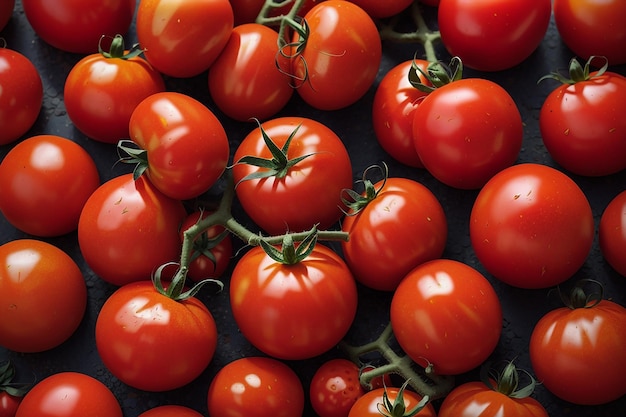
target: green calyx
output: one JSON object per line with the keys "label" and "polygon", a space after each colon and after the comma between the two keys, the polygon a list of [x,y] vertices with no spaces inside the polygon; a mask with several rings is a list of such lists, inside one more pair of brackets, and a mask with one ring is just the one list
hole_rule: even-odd
{"label": "green calyx", "polygon": [[[593,78],[598,77],[604,74],[608,68],[608,60],[602,56],[590,56],[589,58],[583,66],[575,57],[570,60],[568,73],[569,78],[557,71],[552,72],[540,78],[537,82],[538,84],[547,79],[553,79],[558,81],[563,84],[573,85],[579,82],[587,81]],[[604,60],[604,64],[592,77],[591,72],[591,63],[598,58]]]}
{"label": "green calyx", "polygon": [[[453,57],[449,65],[446,65],[438,61],[429,63],[426,73],[419,66],[413,63],[409,72],[408,77],[410,84],[415,88],[425,93],[430,93],[438,88],[442,87],[453,82],[462,79],[463,65],[461,59],[458,57]],[[425,84],[421,81],[420,74],[432,84],[432,85]]]}
{"label": "green calyx", "polygon": [[31,384],[21,383],[17,383],[13,382],[15,375],[15,369],[12,363],[8,360],[0,364],[0,392],[5,392],[10,395],[14,397],[23,397],[27,393],[31,386]]}
{"label": "green calyx", "polygon": [[[488,367],[490,366],[484,366],[481,370],[481,379],[483,383],[493,390],[503,394],[511,398],[520,399],[528,397],[532,394],[536,386],[536,380],[525,370],[518,370],[512,361],[506,363],[504,368],[500,373]],[[520,387],[520,378],[519,371],[527,375],[529,379],[529,383],[527,385]]]}
{"label": "green calyx", "polygon": [[119,157],[119,162],[136,165],[133,171],[133,177],[135,181],[145,172],[149,165],[148,162],[148,151],[140,148],[131,140],[123,139],[117,143]]}
{"label": "green calyx", "polygon": [[126,52],[125,47],[124,40],[122,35],[118,34],[113,37],[108,51],[105,51],[102,46],[102,42],[106,37],[104,34],[100,39],[98,45],[98,50],[101,55],[108,59],[117,58],[127,60],[139,56],[143,51],[138,44],[134,44],[128,52]]}
{"label": "green calyx", "polygon": [[[603,299],[604,289],[601,283],[598,281],[590,279],[584,279],[576,282],[576,283],[569,293],[565,293],[558,287],[559,294],[562,301],[569,309],[587,308],[593,308]],[[588,288],[586,291],[585,287],[595,287],[595,290],[590,291]]]}
{"label": "green calyx", "polygon": [[313,251],[317,242],[318,236],[318,231],[315,225],[307,234],[307,235],[297,246],[291,234],[284,235],[282,244],[280,249],[264,240],[260,240],[260,245],[267,255],[276,262],[288,265],[294,265],[306,259]]}
{"label": "green calyx", "polygon": [[245,156],[239,159],[235,164],[246,164],[258,167],[264,169],[251,173],[239,181],[241,182],[256,179],[275,177],[279,179],[286,177],[290,169],[301,161],[313,155],[314,154],[307,154],[289,160],[287,155],[290,144],[300,127],[299,124],[289,136],[282,148],[278,147],[267,134],[260,123],[257,121],[264,141],[271,153],[272,157],[267,159],[254,156]]}
{"label": "green calyx", "polygon": [[[349,210],[344,214],[351,216],[357,215],[360,212],[372,201],[377,197],[385,185],[388,177],[388,166],[383,162],[382,166],[371,166],[364,170],[362,178],[358,183],[362,183],[364,187],[364,193],[359,193],[352,189],[346,189],[342,190],[342,194],[347,194],[347,198],[342,195],[341,200]],[[383,182],[380,187],[376,188],[372,182],[368,178],[368,174],[372,169],[376,169],[380,170],[383,176]]]}
{"label": "green calyx", "polygon": [[383,402],[378,404],[378,410],[383,416],[390,417],[412,417],[416,415],[425,407],[429,400],[429,396],[424,396],[420,402],[411,409],[407,411],[404,399],[404,392],[410,381],[406,380],[399,390],[396,397],[393,402],[389,399],[386,388],[384,389],[383,396]]}

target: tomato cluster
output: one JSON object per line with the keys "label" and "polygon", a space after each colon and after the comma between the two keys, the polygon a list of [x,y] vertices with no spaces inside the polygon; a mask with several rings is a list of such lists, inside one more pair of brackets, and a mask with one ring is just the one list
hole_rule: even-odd
{"label": "tomato cluster", "polygon": [[[299,14],[285,2],[246,0],[60,2],[55,11],[39,0],[23,0],[0,14],[0,112],[0,417],[121,415],[147,417],[217,415],[353,417],[384,415],[503,415],[562,416],[573,409],[579,417],[620,411],[626,394],[625,237],[626,126],[620,112],[626,105],[624,33],[611,19],[625,15],[621,2],[491,0],[478,2],[467,0],[297,0]],[[491,362],[506,362],[502,374],[479,374]],[[26,381],[35,373],[33,387],[17,389],[15,378]]]}

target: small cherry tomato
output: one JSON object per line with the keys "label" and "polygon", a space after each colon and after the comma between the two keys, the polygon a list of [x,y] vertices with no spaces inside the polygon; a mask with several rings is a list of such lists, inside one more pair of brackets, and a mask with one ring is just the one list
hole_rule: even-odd
{"label": "small cherry tomato", "polygon": [[359,397],[363,395],[365,391],[360,383],[359,376],[359,367],[353,362],[349,360],[340,358],[336,358],[323,363],[316,371],[311,381],[309,389],[309,396],[313,409],[319,417],[347,417],[350,410]]}
{"label": "small cherry tomato", "polygon": [[626,247],[626,191],[623,191],[613,198],[606,207],[600,219],[598,236],[600,248],[603,256],[608,263],[622,276],[626,276],[626,258],[623,251]]}

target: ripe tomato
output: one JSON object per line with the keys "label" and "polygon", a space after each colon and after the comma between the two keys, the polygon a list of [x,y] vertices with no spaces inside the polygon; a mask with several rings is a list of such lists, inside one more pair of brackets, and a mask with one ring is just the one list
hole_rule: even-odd
{"label": "ripe tomato", "polygon": [[563,42],[578,56],[586,60],[591,56],[605,56],[611,65],[618,65],[626,63],[626,27],[623,23],[626,13],[626,2],[619,0],[553,0],[553,7],[554,18],[558,32]]}
{"label": "ripe tomato", "polygon": [[70,338],[81,322],[85,311],[87,300],[87,292],[82,273],[72,258],[60,249],[43,241],[27,239],[20,239],[11,241],[0,246],[0,346],[19,352],[41,352],[54,348]]}
{"label": "ripe tomato", "polygon": [[0,391],[0,417],[15,417],[18,408],[21,402],[22,398],[8,394],[6,391]]}
{"label": "ripe tomato", "polygon": [[68,139],[53,135],[39,135],[25,139],[10,150],[0,164],[0,211],[13,226],[27,233],[37,236],[59,236],[76,230],[82,208],[89,197],[100,185],[99,174],[95,163],[89,154],[79,145]]}
{"label": "ripe tomato", "polygon": [[532,366],[537,378],[547,389],[560,398],[576,404],[593,405],[603,404],[617,399],[626,394],[626,356],[623,349],[626,344],[626,308],[609,300],[601,300],[596,304],[590,304],[585,300],[571,307],[563,307],[550,311],[539,320],[531,334],[529,351]]}
{"label": "ripe tomato", "polygon": [[23,9],[28,21],[38,36],[43,40],[54,47],[67,52],[82,54],[90,54],[98,51],[98,42],[102,36],[113,36],[127,32],[135,14],[136,0],[112,0],[104,2],[100,0],[59,0],[54,2],[54,7],[50,7],[49,0],[22,0]]}
{"label": "ripe tomato", "polygon": [[[97,350],[103,362],[110,372],[127,385],[141,390],[159,392],[178,388],[191,382],[203,372],[210,362],[216,349],[217,339],[216,325],[210,312],[202,302],[193,297],[178,301],[158,292],[151,280],[126,284],[113,293],[105,302],[100,311],[96,321],[95,334]],[[170,356],[168,360],[164,360],[163,352],[184,352],[184,354]]]}
{"label": "ripe tomato", "polygon": [[[358,6],[348,1],[327,0],[314,7],[303,16],[309,31],[305,39],[296,31],[293,38],[291,50],[300,50],[293,53],[291,69],[289,73],[293,76],[297,92],[304,101],[314,108],[322,110],[334,110],[344,108],[356,102],[369,90],[376,78],[381,61],[382,53],[381,39],[376,25],[368,14]],[[298,43],[304,47],[295,47]]]}
{"label": "ripe tomato", "polygon": [[[352,165],[347,151],[342,141],[330,128],[312,119],[300,117],[281,117],[264,122],[245,137],[235,152],[233,172],[237,196],[245,211],[257,225],[269,233],[277,235],[289,230],[298,232],[311,229],[315,224],[319,224],[319,229],[327,229],[340,219],[343,214],[340,208],[341,202],[341,190],[352,187]],[[298,161],[294,164],[283,161],[279,163],[275,170],[246,163],[242,158],[250,156],[272,160],[273,156],[264,139],[263,130],[277,147],[282,149],[291,137],[288,147],[284,152],[288,161]],[[269,177],[244,180],[249,175],[258,175],[266,172]],[[296,160],[306,155],[311,155],[301,160]]]}
{"label": "ripe tomato", "polygon": [[[539,120],[543,143],[553,159],[566,170],[579,175],[598,176],[616,173],[626,168],[626,123],[620,110],[626,106],[626,78],[616,73],[608,72],[601,73],[593,72],[583,79],[574,79],[575,84],[562,84],[550,93],[545,100],[540,111]],[[580,67],[576,60],[572,65]]]}
{"label": "ripe tomato", "polygon": [[590,251],[594,236],[594,220],[590,205],[584,193],[572,179],[556,169],[540,164],[524,163],[505,169],[486,184],[476,198],[470,217],[470,237],[473,248],[479,260],[492,275],[508,284],[518,287],[535,289],[555,286],[571,277],[584,263]]}
{"label": "ripe tomato", "polygon": [[342,249],[345,260],[358,281],[368,287],[378,290],[393,291],[404,277],[415,267],[423,263],[441,257],[445,248],[447,237],[447,223],[444,211],[436,196],[427,188],[418,182],[404,178],[389,178],[371,186],[375,190],[379,190],[375,197],[360,211],[353,215],[348,215],[342,222],[342,231],[349,233],[349,240],[342,243]]}
{"label": "ripe tomato", "polygon": [[313,409],[319,417],[347,417],[350,410],[359,397],[363,395],[365,391],[360,383],[359,376],[359,367],[353,362],[349,360],[340,358],[335,358],[323,363],[316,371],[311,381],[309,389],[309,396]]}
{"label": "ripe tomato", "polygon": [[15,368],[12,362],[7,360],[0,363],[0,417],[14,417],[23,398],[30,388],[30,384],[17,383],[14,381],[15,373]]}
{"label": "ripe tomato", "polygon": [[[419,66],[423,71],[427,70],[428,62],[424,60],[409,60],[395,66],[384,75],[377,88],[372,106],[372,123],[377,140],[383,149],[396,160],[411,167],[424,168],[414,146],[412,126],[415,110],[426,93],[414,88],[409,81],[408,74],[413,65]],[[423,84],[430,85],[429,81],[419,74]]]}
{"label": "ripe tomato", "polygon": [[[234,15],[235,25],[255,22],[261,11],[264,4],[266,3],[265,0],[229,0],[233,9]],[[284,2],[275,2],[276,6],[273,5],[266,17],[271,17],[283,15],[286,15],[294,5],[295,0]],[[298,11],[297,15],[302,16],[318,3],[326,0],[304,0]],[[279,3],[286,3],[280,7]]]}
{"label": "ripe tomato", "polygon": [[391,323],[394,334],[401,348],[417,363],[424,367],[432,365],[435,373],[441,375],[452,375],[464,373],[480,365],[493,351],[498,343],[502,328],[502,313],[499,300],[489,281],[477,270],[461,262],[445,259],[439,259],[424,263],[410,272],[399,285],[393,296],[391,306]]}
{"label": "ripe tomato", "polygon": [[85,374],[73,372],[61,372],[50,376],[40,381],[27,393],[18,409],[16,417],[96,417],[100,416],[115,417],[122,417],[122,410],[117,400],[108,387],[98,380]]}
{"label": "ripe tomato", "polygon": [[81,252],[86,262],[96,275],[111,284],[120,286],[130,282],[148,279],[159,266],[179,259],[181,250],[179,228],[186,215],[185,209],[180,201],[171,199],[160,192],[144,177],[134,180],[132,174],[125,174],[107,181],[96,190],[87,201],[81,213],[78,226],[78,241]]}
{"label": "ripe tomato", "polygon": [[274,115],[286,105],[293,93],[289,78],[275,66],[278,53],[278,33],[267,26],[255,23],[251,23],[237,26],[233,29],[229,40],[222,52],[209,69],[208,84],[211,96],[218,108],[228,116],[239,121],[248,121],[253,118],[264,120]]}
{"label": "ripe tomato", "polygon": [[[268,355],[282,359],[305,359],[324,353],[333,347],[345,336],[356,314],[357,296],[356,284],[345,262],[332,250],[318,243],[311,254],[302,261],[290,265],[275,261],[260,247],[253,247],[237,263],[232,273],[230,283],[230,297],[233,316],[243,335],[251,344]],[[324,330],[320,331],[320,323],[324,323]]]}
{"label": "ripe tomato", "polygon": [[15,6],[15,0],[8,0],[0,2],[0,31],[4,29],[7,24],[12,16],[13,11]]}
{"label": "ripe tomato", "polygon": [[228,41],[234,24],[233,11],[229,0],[197,0],[193,1],[165,0],[144,0],[139,3],[136,19],[137,38],[144,51],[145,58],[159,71],[169,76],[183,78],[195,76],[207,70],[218,56]]}
{"label": "ripe tomato", "polygon": [[217,181],[224,171],[229,157],[229,144],[227,135],[221,123],[212,111],[199,101],[185,94],[168,91],[151,95],[139,103],[132,113],[129,124],[130,138],[139,148],[146,151],[144,156],[139,157],[140,170],[145,169],[145,173],[153,185],[164,194],[172,198],[183,200],[194,198],[205,192]]}
{"label": "ripe tomato", "polygon": [[190,408],[184,406],[176,405],[164,405],[155,407],[140,414],[138,417],[202,417],[202,414]]}
{"label": "ripe tomato", "polygon": [[613,198],[606,207],[600,219],[598,236],[599,240],[599,245],[603,256],[608,263],[612,267],[621,275],[626,276],[626,259],[623,252],[626,247],[626,191],[623,191]]}
{"label": "ripe tomato", "polygon": [[64,101],[68,115],[75,127],[92,139],[107,143],[115,143],[128,136],[128,127],[131,114],[137,105],[148,96],[165,90],[164,82],[160,74],[139,56],[125,56],[123,38],[119,35],[113,39],[110,52],[101,52],[88,55],[76,63],[67,76],[64,88]]}
{"label": "ripe tomato", "polygon": [[460,57],[466,66],[482,71],[498,71],[514,67],[529,57],[542,41],[547,30],[552,12],[550,0],[440,0],[438,10],[438,20],[441,39],[446,48],[451,55]]}
{"label": "ripe tomato", "polygon": [[0,145],[4,145],[17,140],[33,126],[40,112],[43,100],[43,85],[38,70],[27,57],[16,51],[0,46],[0,84],[2,91],[0,95]]}
{"label": "ripe tomato", "polygon": [[[384,396],[385,390],[389,401],[393,404],[398,397],[401,388],[380,388],[372,390],[366,393],[358,399],[350,410],[348,417],[379,417],[382,415],[379,410],[384,403]],[[412,410],[422,400],[422,396],[415,392],[404,389],[402,394],[406,411]],[[426,404],[426,406],[419,411],[415,416],[422,417],[437,417],[436,412],[432,404]]]}
{"label": "ripe tomato", "polygon": [[[233,249],[232,240],[230,234],[223,234],[225,230],[223,226],[216,225],[211,227],[201,234],[196,240],[193,245],[193,249],[192,260],[190,264],[187,276],[197,282],[209,278],[220,278],[229,265],[230,260],[233,254]],[[184,239],[183,232],[199,221],[200,218],[204,218],[211,213],[204,211],[190,213],[183,222],[180,229],[181,243]]]}
{"label": "ripe tomato", "polygon": [[375,0],[348,0],[356,4],[368,13],[373,18],[385,18],[393,16],[401,12],[410,6],[413,2],[413,0],[389,0],[385,1]]}
{"label": "ripe tomato", "polygon": [[462,189],[476,189],[481,187],[495,174],[515,162],[521,149],[523,134],[523,126],[520,114],[514,101],[505,89],[490,80],[475,78],[469,78],[452,82],[436,89],[425,97],[414,112],[413,127],[413,137],[415,148],[425,168],[437,179],[449,186]]}
{"label": "ripe tomato", "polygon": [[207,400],[209,417],[228,416],[263,417],[267,416],[280,417],[301,417],[304,409],[304,390],[298,377],[292,369],[285,364],[275,359],[266,357],[245,357],[233,361],[226,365],[217,373],[209,386]]}

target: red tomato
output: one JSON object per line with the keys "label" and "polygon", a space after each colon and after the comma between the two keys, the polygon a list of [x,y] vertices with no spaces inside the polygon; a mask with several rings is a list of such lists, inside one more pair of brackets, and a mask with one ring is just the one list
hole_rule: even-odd
{"label": "red tomato", "polygon": [[[243,335],[251,344],[268,355],[282,359],[305,359],[324,353],[333,347],[345,336],[356,314],[357,294],[355,281],[343,260],[332,250],[318,243],[311,254],[302,261],[291,265],[278,262],[269,257],[260,246],[252,248],[237,263],[231,275],[230,288],[230,297],[233,316]],[[320,323],[324,323],[324,331],[320,331]]]}
{"label": "red tomato", "polygon": [[437,179],[449,186],[462,189],[476,189],[481,187],[495,174],[515,162],[521,149],[523,134],[523,126],[520,114],[514,101],[507,91],[494,82],[484,79],[472,78],[455,81],[436,89],[425,97],[414,112],[413,127],[413,139],[416,150],[425,168]]}
{"label": "red tomato", "polygon": [[489,281],[478,271],[466,264],[454,260],[440,259],[427,262],[412,270],[399,285],[393,296],[391,306],[391,323],[394,334],[401,348],[417,363],[424,367],[431,365],[435,373],[441,375],[452,375],[459,374],[472,370],[488,358],[498,343],[502,328],[502,313],[499,300]]}
{"label": "red tomato", "polygon": [[0,245],[0,346],[19,352],[42,352],[58,346],[69,338],[81,323],[87,303],[87,292],[82,273],[72,258],[60,249],[46,242],[28,239],[19,239]]}
{"label": "red tomato", "polygon": [[436,196],[427,188],[421,184],[412,180],[403,178],[389,178],[374,185],[372,189],[379,190],[375,197],[360,211],[354,215],[348,215],[342,222],[342,231],[349,233],[349,240],[342,243],[342,249],[345,260],[357,280],[366,286],[378,290],[393,291],[404,277],[415,267],[423,263],[441,257],[445,248],[447,237],[447,223],[444,211]]}
{"label": "red tomato", "polygon": [[623,191],[613,198],[606,207],[600,219],[598,236],[600,248],[603,256],[608,263],[621,275],[626,276],[626,257],[624,257],[624,248],[626,248],[626,191]]}
{"label": "red tomato", "polygon": [[336,358],[323,363],[316,371],[311,381],[309,389],[309,395],[312,407],[319,417],[347,417],[350,410],[359,397],[366,393],[360,383],[359,374],[359,367],[353,362],[349,360],[340,358]]}
{"label": "red tomato", "polygon": [[[233,177],[237,185],[236,190],[237,196],[245,211],[257,225],[269,233],[277,235],[289,230],[298,232],[311,229],[315,224],[319,224],[319,230],[329,228],[342,217],[341,204],[341,190],[352,187],[352,165],[347,151],[342,141],[330,128],[312,119],[300,117],[283,117],[266,121],[247,135],[240,144],[234,155]],[[239,162],[245,156],[249,156],[272,159],[272,154],[264,140],[261,127],[276,146],[282,149],[292,134],[293,136],[285,153],[288,160],[293,161],[305,155],[310,155],[285,169],[289,164],[285,161],[277,166],[276,174],[263,178],[243,180],[247,176],[265,172],[271,174],[270,169]]]}
{"label": "red tomato", "polygon": [[108,1],[94,0],[57,0],[52,8],[48,0],[22,0],[23,9],[28,21],[38,36],[43,40],[54,47],[67,52],[82,54],[90,54],[98,51],[98,42],[102,36],[113,36],[127,32],[134,16],[136,4],[136,0],[112,0]]}
{"label": "red tomato", "polygon": [[441,39],[451,56],[459,56],[466,66],[482,71],[498,71],[514,67],[530,56],[540,44],[546,33],[551,15],[551,0],[440,0],[438,10],[438,20]]}
{"label": "red tomato", "polygon": [[[261,11],[264,4],[266,3],[265,0],[229,0],[233,9],[235,25],[255,22]],[[292,0],[283,6],[271,7],[266,17],[270,18],[275,16],[286,15],[294,5],[295,0]],[[304,0],[297,14],[298,16],[302,16],[318,3],[326,0]],[[277,2],[274,4],[282,3],[282,2]]]}
{"label": "red tomato", "polygon": [[40,381],[27,393],[18,409],[16,417],[97,417],[101,416],[114,417],[122,417],[122,410],[117,400],[108,387],[98,380],[85,374],[73,372],[61,372],[50,376]]}
{"label": "red tomato", "polygon": [[375,0],[348,0],[356,4],[368,13],[373,18],[387,18],[398,14],[409,7],[413,2],[413,0],[389,0],[385,1]]}
{"label": "red tomato", "polygon": [[143,49],[146,59],[159,71],[169,76],[184,78],[195,76],[207,70],[215,60],[227,43],[234,24],[233,11],[229,0],[200,0],[190,1],[168,0],[144,0],[139,3],[136,19],[136,28],[138,40]]}
{"label": "red tomato", "polygon": [[[220,278],[229,265],[230,260],[233,254],[233,249],[232,240],[230,234],[222,235],[225,230],[223,226],[216,225],[211,227],[200,235],[195,241],[193,245],[193,250],[192,261],[189,266],[188,277],[197,282],[209,278]],[[183,239],[183,232],[203,218],[211,213],[204,211],[202,213],[196,212],[190,213],[182,224],[180,229],[181,243]]]}
{"label": "red tomato", "polygon": [[22,398],[8,394],[6,391],[0,391],[0,417],[15,417],[18,408],[21,402]]}
{"label": "red tomato", "polygon": [[85,57],[75,64],[66,78],[64,89],[64,101],[68,115],[75,127],[92,139],[107,143],[116,143],[120,140],[128,137],[128,127],[131,114],[137,105],[148,96],[165,90],[164,82],[160,74],[139,56],[125,57],[122,37],[116,35],[110,52],[95,53]]}
{"label": "red tomato", "polygon": [[294,371],[285,364],[275,359],[266,357],[245,357],[233,361],[226,365],[216,374],[209,387],[207,399],[209,416],[284,417],[301,417],[304,409],[304,391],[301,383]]}
{"label": "red tomato", "polygon": [[120,286],[130,282],[148,279],[159,266],[179,259],[181,250],[179,228],[186,215],[185,209],[180,201],[171,199],[154,188],[148,180],[141,177],[135,181],[132,174],[125,174],[108,181],[99,187],[87,201],[80,216],[78,228],[78,241],[81,252],[86,262],[96,275],[111,284]]}
{"label": "red tomato", "polygon": [[[415,111],[420,101],[427,93],[420,91],[411,85],[408,75],[411,68],[414,64],[420,67],[423,71],[427,70],[428,62],[423,60],[408,60],[392,68],[384,75],[377,88],[372,106],[372,123],[377,140],[383,149],[396,160],[411,167],[424,168],[414,146],[412,125]],[[420,74],[421,82],[430,86],[429,81]]]}
{"label": "red tomato", "polygon": [[594,305],[585,302],[569,307],[563,307],[550,311],[539,320],[531,334],[529,351],[532,366],[536,376],[544,387],[560,398],[576,404],[591,405],[605,404],[626,395],[626,356],[623,351],[626,344],[626,308],[608,300],[602,300]]}
{"label": "red tomato", "polygon": [[130,138],[140,148],[146,151],[146,155],[140,158],[145,166],[145,172],[150,181],[156,188],[169,197],[182,200],[194,198],[205,192],[217,181],[224,171],[229,157],[229,144],[227,135],[220,121],[211,110],[195,99],[185,94],[168,91],[151,95],[139,103],[132,113],[129,124]]}
{"label": "red tomato", "polygon": [[602,74],[592,73],[583,80],[578,80],[573,84],[562,84],[548,95],[542,106],[539,118],[542,140],[551,157],[566,170],[579,175],[598,176],[616,173],[626,168],[626,122],[620,109],[626,107],[626,78],[616,73],[606,72]]}
{"label": "red tomato", "polygon": [[11,149],[0,164],[0,211],[13,226],[29,234],[46,237],[63,235],[76,230],[82,208],[87,200],[100,184],[99,174],[95,163],[89,154],[79,145],[68,139],[53,135],[37,135],[24,140]]}
{"label": "red tomato", "polygon": [[[151,281],[142,281],[128,284],[121,287],[106,300],[100,311],[96,322],[95,333],[97,350],[103,362],[110,372],[127,385],[141,390],[159,392],[181,387],[192,381],[204,371],[210,362],[216,349],[217,339],[216,325],[210,312],[202,302],[193,297],[178,301],[158,292]],[[174,355],[165,361],[163,357],[164,352],[184,352],[184,354]]]}
{"label": "red tomato", "polygon": [[584,263],[590,251],[594,236],[594,220],[590,205],[585,195],[575,182],[560,171],[544,165],[527,163],[513,166],[499,173],[483,187],[476,199],[470,215],[470,236],[473,248],[479,260],[492,275],[508,284],[518,287],[535,289],[555,286],[571,277]]}
{"label": "red tomato", "polygon": [[228,42],[220,55],[212,65],[209,72],[208,83],[211,96],[218,108],[228,116],[239,121],[248,121],[253,118],[264,120],[274,115],[286,105],[293,93],[289,77],[276,67],[276,61],[278,53],[278,33],[270,28],[260,24],[250,23],[234,27]]}
{"label": "red tomato", "polygon": [[[375,389],[366,393],[358,399],[349,412],[348,417],[381,417],[380,408],[384,403],[384,395],[385,389],[389,400],[392,404],[397,399],[400,389],[391,387]],[[402,393],[406,411],[412,410],[422,399],[422,396],[413,391],[405,390]],[[419,411],[415,416],[422,417],[436,417],[436,412],[432,404],[426,404],[426,406]]]}
{"label": "red tomato", "polygon": [[37,69],[27,57],[16,51],[0,46],[0,85],[2,89],[0,96],[0,145],[4,145],[17,140],[33,126],[40,112],[43,100],[43,84]]}
{"label": "red tomato", "polygon": [[554,18],[558,32],[565,45],[571,49],[576,55],[586,60],[593,55],[606,57],[611,65],[618,65],[626,63],[626,27],[623,23],[626,16],[626,2],[619,0],[553,0],[553,6]]}
{"label": "red tomato", "polygon": [[[296,91],[304,101],[314,108],[322,110],[334,110],[344,108],[358,101],[373,85],[381,62],[382,50],[380,36],[376,25],[368,14],[358,6],[348,1],[328,0],[313,7],[304,17],[309,30],[308,36],[304,40],[296,31],[292,43],[305,45],[292,58],[291,73],[297,86]],[[295,50],[295,46],[287,49]]]}
{"label": "red tomato", "polygon": [[204,417],[200,413],[194,410],[184,406],[176,405],[164,405],[155,407],[140,414],[138,417]]}
{"label": "red tomato", "polygon": [[15,4],[15,0],[6,0],[1,2],[0,3],[0,31],[4,29],[7,24],[12,16],[14,10]]}

